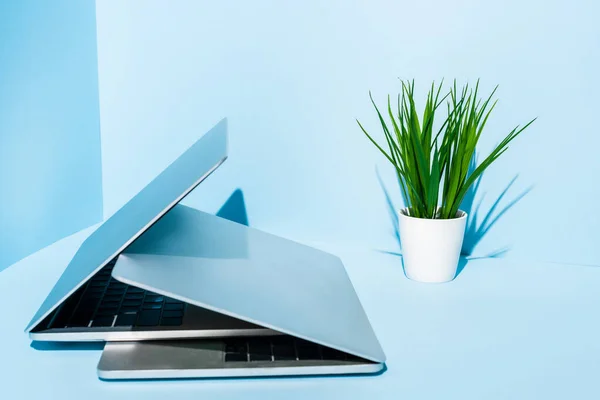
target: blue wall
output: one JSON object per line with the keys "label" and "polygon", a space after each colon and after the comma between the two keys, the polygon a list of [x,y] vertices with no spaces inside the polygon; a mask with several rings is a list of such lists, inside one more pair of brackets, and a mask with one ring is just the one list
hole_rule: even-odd
{"label": "blue wall", "polygon": [[98,103],[97,64],[94,0],[51,1],[19,1],[0,1],[0,271],[25,256],[61,238],[102,220],[102,203],[99,108]]}
{"label": "blue wall", "polygon": [[231,1],[107,1],[97,3],[99,67],[105,212],[111,214],[198,136],[225,115],[230,119],[231,156],[227,163],[187,199],[186,203],[205,209],[216,209],[235,186],[243,188],[252,225],[301,240],[345,241],[376,249],[397,250],[386,201],[375,173],[376,164],[396,206],[401,204],[392,170],[361,134],[353,118],[357,117],[376,133],[379,127],[367,96],[370,89],[379,102],[400,89],[396,77],[415,78],[422,92],[433,79],[482,80],[484,90],[499,84],[500,101],[479,149],[485,153],[517,124],[538,116],[538,121],[513,144],[506,155],[485,174],[475,198],[475,206],[482,197],[478,225],[508,186],[494,213],[517,201],[487,232],[472,252],[475,257],[506,250],[506,256],[600,265],[600,218],[595,206],[600,195],[598,146],[600,141],[594,117],[599,108],[597,72],[600,68],[600,26],[596,21],[600,8],[594,1],[525,1],[482,2],[473,0],[447,1]]}
{"label": "blue wall", "polygon": [[[0,6],[0,134],[0,199],[0,269],[48,243],[97,221],[115,211],[202,134],[224,116],[230,120],[231,158],[184,202],[206,210],[216,210],[236,187],[243,189],[252,225],[297,240],[355,243],[369,248],[398,251],[382,185],[387,188],[394,207],[402,205],[392,170],[358,130],[355,117],[376,133],[379,127],[366,93],[371,89],[379,102],[400,89],[396,78],[415,78],[422,91],[434,79],[482,80],[485,90],[499,84],[500,101],[479,149],[485,154],[510,128],[535,116],[540,118],[485,175],[473,200],[474,207],[481,201],[471,240],[473,257],[502,252],[507,256],[596,265],[600,265],[600,215],[594,210],[600,194],[600,160],[596,154],[599,141],[594,116],[600,105],[596,75],[600,67],[600,28],[596,22],[600,9],[595,1],[507,1],[503,2],[455,1],[308,1],[294,3],[271,0],[210,2],[206,1],[103,0],[94,5],[93,1],[3,2]],[[479,226],[490,209],[500,217],[487,231]]]}

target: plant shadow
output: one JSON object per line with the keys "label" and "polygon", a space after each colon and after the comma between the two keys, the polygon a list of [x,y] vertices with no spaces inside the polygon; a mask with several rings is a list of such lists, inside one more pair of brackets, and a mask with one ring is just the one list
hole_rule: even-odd
{"label": "plant shadow", "polygon": [[[482,215],[481,207],[487,193],[483,193],[475,207],[475,200],[480,189],[480,185],[484,174],[481,174],[474,184],[470,187],[463,200],[460,209],[467,213],[467,220],[462,249],[456,276],[462,272],[470,260],[494,258],[502,258],[510,251],[510,247],[504,246],[484,255],[473,255],[476,247],[501,218],[533,189],[532,185],[509,201],[503,201],[507,194],[518,178],[518,174],[512,178],[486,212]],[[402,247],[399,226],[399,221],[397,211],[400,207],[396,207],[385,184],[382,179],[378,169],[376,169],[377,178],[384,195],[395,238],[398,244],[398,251],[378,250],[383,253],[402,257],[401,251]],[[477,165],[475,155],[469,164],[469,175],[473,172]],[[402,190],[398,190],[402,196],[403,206],[408,204]],[[402,184],[398,177],[398,185]]]}
{"label": "plant shadow", "polygon": [[[514,176],[500,194],[494,201],[483,217],[481,217],[481,206],[487,193],[483,193],[480,197],[476,207],[474,206],[477,195],[484,174],[482,174],[468,190],[459,208],[467,213],[467,218],[465,234],[461,251],[461,255],[471,258],[501,258],[511,249],[507,246],[501,247],[483,256],[473,257],[473,253],[477,246],[495,224],[533,189],[532,185],[527,188],[505,204],[502,208],[499,208],[507,194],[518,178],[518,174]],[[469,175],[473,172],[476,167],[476,159],[474,156],[469,166]]]}
{"label": "plant shadow", "polygon": [[224,220],[228,220],[240,225],[248,226],[248,218],[243,194],[240,189],[236,189],[221,207],[215,215],[181,204],[176,205],[132,243],[127,248],[124,252],[128,254],[144,254],[222,259],[229,259],[236,258],[245,259],[248,255],[248,239],[247,232],[243,229],[233,227]]}

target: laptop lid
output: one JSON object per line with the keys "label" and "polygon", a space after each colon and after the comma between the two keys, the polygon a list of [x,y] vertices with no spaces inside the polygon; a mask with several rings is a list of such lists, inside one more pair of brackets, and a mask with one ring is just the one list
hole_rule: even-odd
{"label": "laptop lid", "polygon": [[179,204],[119,257],[113,271],[113,277],[123,282],[217,312],[352,354],[378,363],[385,362],[385,356],[374,333],[342,263],[338,257],[310,247],[247,227]]}
{"label": "laptop lid", "polygon": [[85,282],[123,250],[193,189],[221,164],[226,159],[228,150],[227,121],[223,119],[172,163],[120,209],[97,228],[81,245],[64,272],[30,322],[25,331],[29,331],[48,315]]}

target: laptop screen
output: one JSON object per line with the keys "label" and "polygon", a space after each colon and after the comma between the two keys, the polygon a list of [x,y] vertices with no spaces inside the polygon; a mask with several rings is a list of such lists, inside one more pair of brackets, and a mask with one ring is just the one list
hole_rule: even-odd
{"label": "laptop screen", "polygon": [[227,158],[227,120],[223,119],[171,164],[136,195],[92,233],[79,248],[64,272],[31,321],[25,331],[30,330],[58,306],[71,294],[106,264],[119,254],[131,243],[194,188],[222,163]]}

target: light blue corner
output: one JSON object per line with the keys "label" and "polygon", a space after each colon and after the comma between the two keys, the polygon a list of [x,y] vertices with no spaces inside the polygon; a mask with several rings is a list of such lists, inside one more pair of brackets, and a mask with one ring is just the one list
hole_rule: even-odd
{"label": "light blue corner", "polygon": [[65,1],[19,1],[0,1],[0,271],[29,254],[102,219],[101,165],[95,15],[95,2],[91,0]]}

